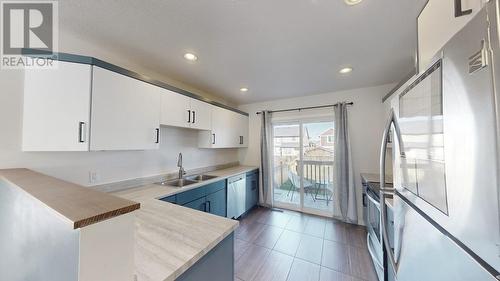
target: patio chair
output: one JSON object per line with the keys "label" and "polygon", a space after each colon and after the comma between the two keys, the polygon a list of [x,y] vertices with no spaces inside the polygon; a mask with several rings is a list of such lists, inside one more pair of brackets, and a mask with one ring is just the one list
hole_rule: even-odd
{"label": "patio chair", "polygon": [[[327,183],[318,183],[318,185],[315,192],[314,198],[317,200],[324,200],[328,201],[325,203],[328,205],[330,200],[331,201],[332,201],[333,193],[333,182],[329,182]],[[324,191],[324,198],[318,198],[318,194],[319,194],[321,189],[325,190]],[[329,197],[328,195],[327,197],[327,193],[330,193]]]}
{"label": "patio chair", "polygon": [[[289,190],[287,196],[288,196],[290,192],[292,192],[291,201],[293,201],[293,196],[295,192],[295,191],[300,189],[300,177],[296,174],[291,171],[288,171],[288,176],[292,184],[292,185]],[[303,181],[304,187],[304,191],[307,193],[311,194],[312,197],[314,201],[316,201],[315,200],[314,196],[309,192],[314,189],[314,183],[311,182],[305,179]]]}

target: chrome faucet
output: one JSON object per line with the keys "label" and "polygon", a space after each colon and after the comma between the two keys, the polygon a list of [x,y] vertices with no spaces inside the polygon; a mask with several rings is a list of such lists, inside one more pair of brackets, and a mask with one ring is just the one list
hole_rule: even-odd
{"label": "chrome faucet", "polygon": [[183,177],[186,173],[186,171],[184,170],[182,162],[183,162],[182,157],[182,153],[179,153],[177,165],[179,167],[178,178],[180,179],[184,178]]}

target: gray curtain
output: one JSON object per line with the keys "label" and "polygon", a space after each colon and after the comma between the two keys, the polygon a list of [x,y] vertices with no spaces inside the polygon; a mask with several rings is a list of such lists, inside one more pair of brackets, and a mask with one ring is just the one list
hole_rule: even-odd
{"label": "gray curtain", "polygon": [[260,205],[269,207],[273,207],[273,200],[272,183],[273,179],[272,172],[272,162],[273,158],[272,143],[272,128],[271,119],[272,113],[268,111],[262,111],[260,115],[261,115],[261,150],[260,177],[261,185],[260,183],[259,201]]}
{"label": "gray curtain", "polygon": [[334,122],[335,133],[334,156],[334,212],[335,216],[349,223],[358,223],[356,196],[352,163],[351,150],[348,126],[348,119],[347,104],[343,102],[337,104],[335,107],[335,118]]}

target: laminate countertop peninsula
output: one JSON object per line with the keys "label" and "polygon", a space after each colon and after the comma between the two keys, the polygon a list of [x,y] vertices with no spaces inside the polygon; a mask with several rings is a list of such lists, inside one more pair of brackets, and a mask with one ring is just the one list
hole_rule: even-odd
{"label": "laminate countertop peninsula", "polygon": [[77,229],[102,221],[131,212],[140,208],[140,204],[132,201],[87,188],[24,168],[17,169],[6,169],[0,170],[0,180],[8,182],[11,186],[16,187],[25,192],[59,214],[72,228]]}
{"label": "laminate countertop peninsula", "polygon": [[225,179],[232,176],[256,170],[257,167],[241,166],[204,173],[218,177],[216,178],[180,188],[150,184],[113,193],[114,195],[141,203],[141,209],[136,212],[136,219],[135,270],[138,281],[175,280],[235,230],[238,226],[238,221],[228,219],[159,200],[158,199]]}

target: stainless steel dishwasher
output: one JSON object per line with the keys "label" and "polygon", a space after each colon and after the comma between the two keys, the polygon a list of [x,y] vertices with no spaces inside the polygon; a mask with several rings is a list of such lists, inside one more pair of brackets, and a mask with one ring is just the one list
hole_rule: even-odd
{"label": "stainless steel dishwasher", "polygon": [[228,178],[227,201],[227,218],[233,218],[237,219],[239,217],[245,212],[246,192],[246,178],[244,173],[239,175]]}

